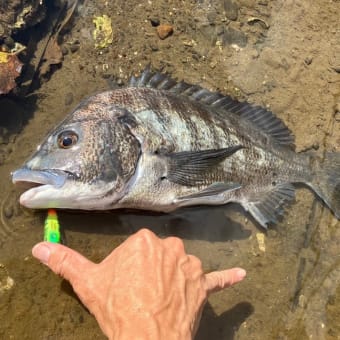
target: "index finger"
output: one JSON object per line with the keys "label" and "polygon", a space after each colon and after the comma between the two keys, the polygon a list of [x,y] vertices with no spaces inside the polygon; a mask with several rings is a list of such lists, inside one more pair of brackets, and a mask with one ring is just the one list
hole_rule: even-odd
{"label": "index finger", "polygon": [[231,286],[241,281],[245,278],[246,274],[245,270],[241,268],[234,268],[226,270],[220,271],[216,271],[209,273],[205,274],[204,287],[209,295],[210,294]]}

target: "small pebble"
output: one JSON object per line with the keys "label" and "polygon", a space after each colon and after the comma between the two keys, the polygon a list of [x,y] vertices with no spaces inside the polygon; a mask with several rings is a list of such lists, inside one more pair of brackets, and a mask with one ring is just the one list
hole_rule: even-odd
{"label": "small pebble", "polygon": [[262,233],[256,233],[256,237],[258,244],[258,246],[260,251],[264,252],[266,251],[265,242],[265,235]]}
{"label": "small pebble", "polygon": [[68,54],[68,52],[69,52],[67,48],[63,45],[62,47],[61,45],[61,51],[64,56]]}
{"label": "small pebble", "polygon": [[79,44],[74,43],[76,44],[72,44],[71,43],[70,48],[71,53],[74,53],[79,50],[79,46],[80,48]]}
{"label": "small pebble", "polygon": [[336,112],[335,116],[335,120],[336,122],[340,122],[340,112]]}
{"label": "small pebble", "polygon": [[5,33],[5,29],[3,25],[1,23],[0,26],[0,37],[2,37]]}
{"label": "small pebble", "polygon": [[171,35],[172,35],[173,31],[173,27],[171,25],[167,24],[162,24],[164,25],[159,25],[157,28],[157,33],[160,39],[164,40],[165,39]]}
{"label": "small pebble", "polygon": [[312,149],[317,150],[318,150],[320,146],[318,142],[315,142],[314,144],[313,142]]}
{"label": "small pebble", "polygon": [[340,121],[340,102],[338,102],[334,105],[334,109],[335,117],[337,121]]}
{"label": "small pebble", "polygon": [[73,100],[73,94],[70,92],[66,94],[65,97],[65,105],[67,105],[67,106],[72,104]]}
{"label": "small pebble", "polygon": [[153,52],[155,52],[159,50],[158,46],[154,43],[150,43],[150,47]]}
{"label": "small pebble", "polygon": [[224,26],[220,25],[221,26],[217,26],[216,29],[216,35],[222,35],[224,32]]}
{"label": "small pebble", "polygon": [[155,17],[151,18],[150,17],[150,22],[153,27],[156,27],[160,25],[160,20],[157,18],[153,18]]}
{"label": "small pebble", "polygon": [[311,56],[309,56],[305,58],[305,61],[306,65],[310,65],[312,63],[313,59]]}
{"label": "small pebble", "polygon": [[305,308],[307,304],[307,300],[305,296],[301,294],[298,299],[298,304],[300,308]]}
{"label": "small pebble", "polygon": [[12,206],[8,206],[4,208],[4,216],[8,219],[10,219],[13,215],[14,211]]}

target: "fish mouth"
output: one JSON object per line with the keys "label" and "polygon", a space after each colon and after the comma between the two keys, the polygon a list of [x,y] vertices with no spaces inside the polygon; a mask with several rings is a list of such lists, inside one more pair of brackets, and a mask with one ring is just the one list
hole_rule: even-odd
{"label": "fish mouth", "polygon": [[67,172],[60,170],[31,170],[27,168],[23,168],[17,170],[12,173],[12,180],[14,184],[22,183],[26,183],[35,187],[38,186],[51,185],[57,188],[61,188],[65,183],[66,180],[69,175]]}
{"label": "fish mouth", "polygon": [[12,173],[12,181],[14,184],[23,186],[27,190],[21,195],[20,200],[21,203],[29,208],[28,202],[33,199],[38,192],[48,191],[50,189],[58,190],[63,187],[66,181],[70,176],[68,172],[61,170],[33,170],[26,168],[22,168],[17,170]]}

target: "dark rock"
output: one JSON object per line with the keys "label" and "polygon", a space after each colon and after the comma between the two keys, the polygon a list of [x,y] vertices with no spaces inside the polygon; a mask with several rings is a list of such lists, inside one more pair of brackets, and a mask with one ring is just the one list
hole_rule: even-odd
{"label": "dark rock", "polygon": [[68,51],[67,47],[63,45],[62,47],[61,45],[61,51],[63,55],[63,56],[67,55],[69,51]]}
{"label": "dark rock", "polygon": [[6,33],[4,25],[3,26],[0,22],[0,39],[1,39],[6,36]]}
{"label": "dark rock", "polygon": [[224,0],[224,8],[226,16],[229,20],[233,20],[233,21],[237,20],[238,16],[238,11],[239,7],[237,3],[232,0]]}
{"label": "dark rock", "polygon": [[217,20],[217,15],[216,11],[212,10],[213,11],[209,11],[207,14],[207,18],[209,23],[211,24],[215,24]]}
{"label": "dark rock", "polygon": [[216,27],[216,35],[218,35],[218,36],[223,34],[224,32],[224,26],[219,25],[219,26]]}
{"label": "dark rock", "polygon": [[229,44],[227,45],[235,44],[239,46],[240,47],[245,47],[247,43],[247,36],[241,31],[228,27],[225,31],[223,37],[223,43],[224,45]]}
{"label": "dark rock", "polygon": [[71,53],[74,53],[79,50],[80,45],[76,43],[70,45],[70,49]]}
{"label": "dark rock", "polygon": [[103,79],[108,79],[112,78],[112,74],[108,72],[103,72],[101,75]]}
{"label": "dark rock", "polygon": [[15,46],[15,40],[14,42],[13,38],[9,37],[7,37],[4,39],[4,43],[9,49],[13,49]]}
{"label": "dark rock", "polygon": [[[216,32],[216,27],[212,25],[207,25],[200,27],[200,29],[199,30],[203,37],[202,38],[207,41],[210,42],[210,45],[213,46],[215,45],[217,37]],[[224,29],[223,30],[224,32]],[[223,35],[223,32],[222,33]]]}

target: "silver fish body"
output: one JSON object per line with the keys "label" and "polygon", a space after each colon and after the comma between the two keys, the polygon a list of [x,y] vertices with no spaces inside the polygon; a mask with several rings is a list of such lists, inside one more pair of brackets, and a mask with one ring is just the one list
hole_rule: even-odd
{"label": "silver fish body", "polygon": [[309,154],[297,154],[294,150],[294,138],[285,125],[269,111],[260,107],[238,102],[228,97],[182,82],[178,83],[164,75],[146,69],[139,78],[132,78],[128,87],[94,95],[79,105],[47,138],[32,157],[23,167],[13,173],[13,182],[33,182],[41,184],[22,194],[20,202],[27,207],[36,208],[108,209],[129,208],[168,212],[183,206],[207,204],[218,205],[233,202],[240,203],[264,228],[269,223],[276,223],[278,216],[282,214],[287,203],[295,197],[293,183],[305,183],[317,193],[339,218],[340,214],[340,153],[328,153],[321,159]]}

